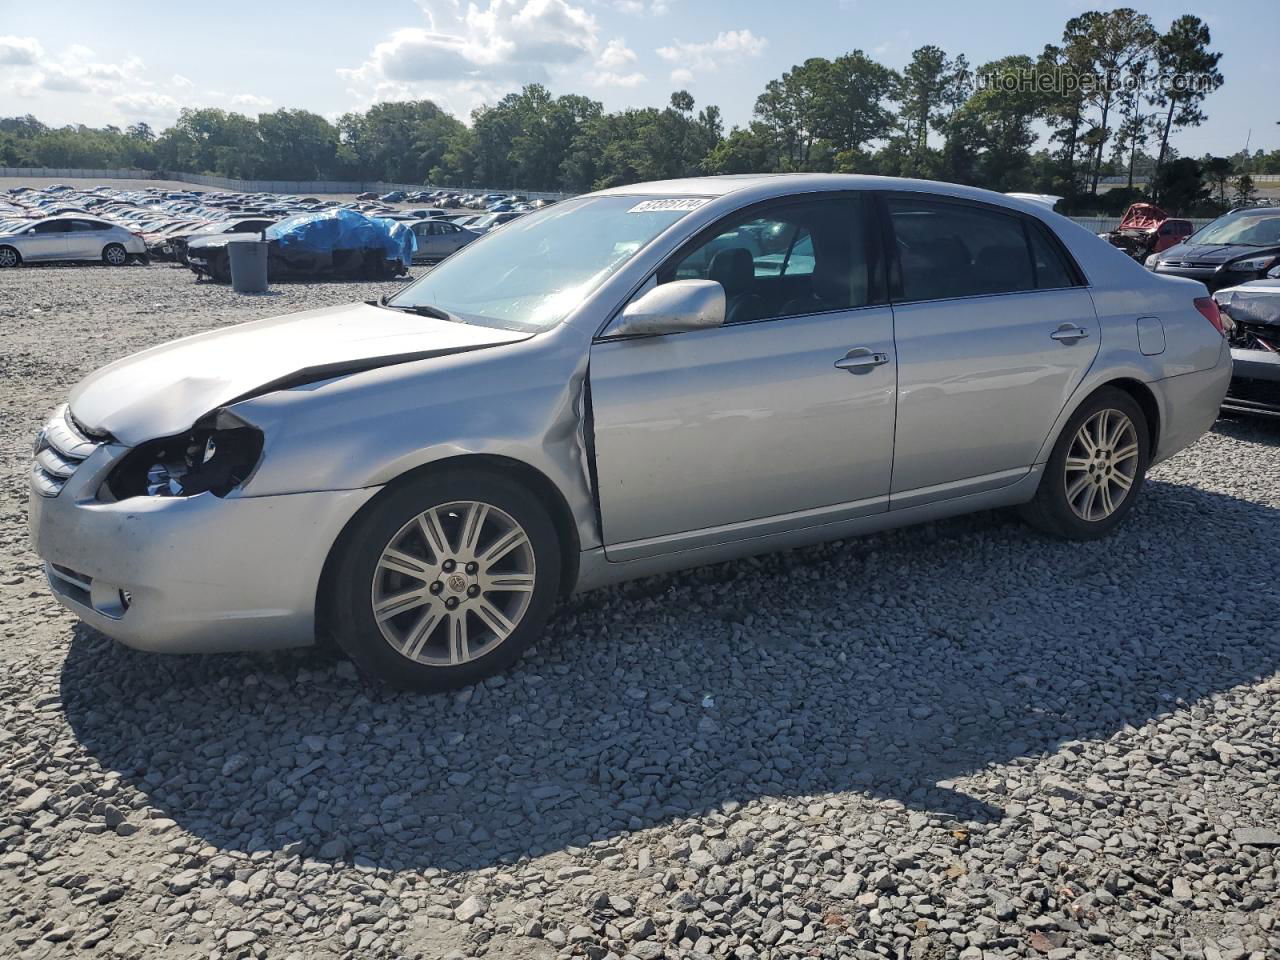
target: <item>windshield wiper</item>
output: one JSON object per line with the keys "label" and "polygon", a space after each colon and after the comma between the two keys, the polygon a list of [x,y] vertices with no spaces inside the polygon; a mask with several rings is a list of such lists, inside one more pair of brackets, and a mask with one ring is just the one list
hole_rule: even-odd
{"label": "windshield wiper", "polygon": [[376,304],[381,307],[410,313],[420,316],[433,318],[458,323],[466,322],[455,315],[441,308],[426,304],[414,305],[402,305],[389,303],[385,294]]}

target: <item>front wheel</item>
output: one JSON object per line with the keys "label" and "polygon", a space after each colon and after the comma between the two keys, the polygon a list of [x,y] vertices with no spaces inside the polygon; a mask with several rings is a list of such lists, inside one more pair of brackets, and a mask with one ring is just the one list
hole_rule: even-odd
{"label": "front wheel", "polygon": [[1026,521],[1050,534],[1076,540],[1096,539],[1109,534],[1132,508],[1141,489],[1149,461],[1149,430],[1143,410],[1128,393],[1108,386],[1097,391],[1072,415],[1054,446],[1035,498],[1021,510]]}
{"label": "front wheel", "polygon": [[21,258],[17,250],[10,246],[0,246],[0,268],[17,267],[21,262]]}
{"label": "front wheel", "polygon": [[452,470],[409,482],[373,501],[344,538],[335,571],[330,609],[338,645],[367,673],[388,684],[406,689],[437,691],[472,683],[510,666],[541,633],[559,588],[560,548],[556,530],[541,502],[523,487],[496,474],[471,470]]}

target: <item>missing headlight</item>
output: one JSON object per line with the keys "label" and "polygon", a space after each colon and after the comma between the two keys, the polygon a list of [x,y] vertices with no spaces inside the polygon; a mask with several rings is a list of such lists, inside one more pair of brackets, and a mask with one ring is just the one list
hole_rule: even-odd
{"label": "missing headlight", "polygon": [[139,496],[186,497],[209,491],[219,497],[224,496],[247,479],[261,456],[263,441],[262,432],[226,411],[218,411],[198,422],[192,430],[180,435],[141,444],[128,453],[107,479],[106,488],[111,498],[118,500]]}

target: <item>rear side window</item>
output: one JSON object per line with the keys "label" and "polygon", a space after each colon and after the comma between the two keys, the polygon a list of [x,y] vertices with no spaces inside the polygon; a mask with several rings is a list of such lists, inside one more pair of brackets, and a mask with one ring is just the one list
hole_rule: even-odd
{"label": "rear side window", "polygon": [[886,198],[901,272],[902,299],[913,301],[989,295],[1030,290],[1037,288],[1033,258],[1019,217],[975,206],[900,195]]}
{"label": "rear side window", "polygon": [[1042,289],[1060,288],[1075,285],[1076,281],[1073,272],[1063,258],[1063,256],[1047,235],[1046,228],[1037,223],[1026,221],[1027,233],[1030,241],[1035,270],[1037,288]]}

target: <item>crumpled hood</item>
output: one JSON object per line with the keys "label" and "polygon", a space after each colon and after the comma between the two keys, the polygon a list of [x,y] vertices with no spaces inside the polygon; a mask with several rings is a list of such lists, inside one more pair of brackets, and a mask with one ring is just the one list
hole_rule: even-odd
{"label": "crumpled hood", "polygon": [[531,334],[442,320],[359,303],[309,311],[245,323],[173,341],[111,363],[82,380],[71,392],[70,411],[79,424],[92,433],[105,433],[129,445],[186,431],[203,415],[236,399],[373,368],[519,341]]}
{"label": "crumpled hood", "polygon": [[1232,319],[1241,323],[1274,327],[1280,327],[1280,279],[1263,279],[1219,290],[1212,295],[1223,311]]}

